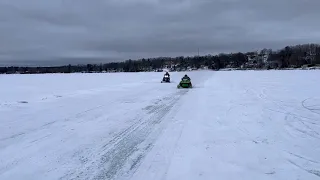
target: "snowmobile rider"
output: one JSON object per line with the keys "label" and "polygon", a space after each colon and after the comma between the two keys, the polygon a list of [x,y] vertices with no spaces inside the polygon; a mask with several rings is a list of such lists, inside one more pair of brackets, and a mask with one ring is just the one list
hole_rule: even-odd
{"label": "snowmobile rider", "polygon": [[191,80],[189,76],[188,76],[186,73],[182,79],[183,80],[189,80],[190,81]]}
{"label": "snowmobile rider", "polygon": [[166,75],[170,77],[170,75],[167,71],[164,76],[166,76]]}

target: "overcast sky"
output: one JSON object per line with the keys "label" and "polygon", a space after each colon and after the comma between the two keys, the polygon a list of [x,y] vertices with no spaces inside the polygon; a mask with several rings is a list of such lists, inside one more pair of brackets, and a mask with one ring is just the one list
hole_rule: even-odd
{"label": "overcast sky", "polygon": [[275,49],[289,45],[300,43],[320,43],[320,25],[319,21],[320,13],[320,0],[0,0],[0,65],[48,65],[107,62],[146,57],[192,55],[196,54],[199,47],[201,55],[223,52],[252,51],[266,47]]}

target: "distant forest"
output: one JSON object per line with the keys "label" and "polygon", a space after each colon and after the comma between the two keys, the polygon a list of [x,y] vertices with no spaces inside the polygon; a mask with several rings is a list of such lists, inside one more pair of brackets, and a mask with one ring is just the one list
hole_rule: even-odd
{"label": "distant forest", "polygon": [[221,53],[217,55],[211,55],[186,57],[182,56],[176,57],[162,57],[133,60],[130,59],[123,62],[116,62],[101,64],[91,64],[71,65],[71,64],[63,66],[47,67],[19,67],[15,66],[7,67],[0,67],[0,74],[14,74],[18,73],[23,74],[57,73],[70,73],[81,72],[85,73],[108,72],[133,72],[156,71],[161,71],[165,68],[171,71],[181,71],[201,69],[207,69],[218,70],[227,68],[244,69],[242,70],[251,69],[273,69],[296,68],[318,66],[320,65],[320,44],[302,44],[304,45],[287,46],[280,50],[264,49],[260,51],[241,53],[243,52],[231,53]]}

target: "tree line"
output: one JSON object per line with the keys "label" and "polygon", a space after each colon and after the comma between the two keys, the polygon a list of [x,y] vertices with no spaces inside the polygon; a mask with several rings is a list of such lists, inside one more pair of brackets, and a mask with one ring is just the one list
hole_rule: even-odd
{"label": "tree line", "polygon": [[258,51],[242,53],[243,52],[231,53],[221,53],[217,55],[191,56],[183,57],[185,56],[173,57],[162,57],[133,60],[130,59],[123,62],[114,62],[102,64],[87,64],[58,66],[52,67],[21,67],[17,66],[5,67],[0,67],[0,74],[10,74],[17,73],[26,74],[49,73],[67,73],[84,72],[88,73],[93,72],[131,72],[154,71],[160,71],[164,68],[170,69],[172,71],[184,71],[190,69],[208,68],[209,69],[217,70],[225,68],[252,69],[272,69],[295,68],[299,68],[303,66],[314,66],[320,64],[320,44],[300,44],[302,45],[288,46],[278,50],[266,49]]}

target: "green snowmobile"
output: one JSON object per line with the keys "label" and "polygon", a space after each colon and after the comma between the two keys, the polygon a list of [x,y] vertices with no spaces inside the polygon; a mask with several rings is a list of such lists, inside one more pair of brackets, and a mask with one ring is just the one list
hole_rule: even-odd
{"label": "green snowmobile", "polygon": [[177,88],[192,88],[192,85],[190,77],[189,78],[186,74],[181,80],[179,84],[178,83]]}

